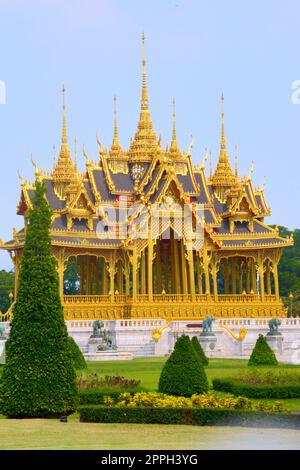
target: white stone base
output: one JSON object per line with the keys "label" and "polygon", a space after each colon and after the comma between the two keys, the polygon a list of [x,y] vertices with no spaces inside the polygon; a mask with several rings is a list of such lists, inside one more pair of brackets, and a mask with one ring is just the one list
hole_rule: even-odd
{"label": "white stone base", "polygon": [[85,355],[85,359],[89,361],[103,361],[122,360],[130,360],[134,359],[132,354],[128,352],[114,351],[102,351],[100,352],[90,353],[86,353]]}
{"label": "white stone base", "polygon": [[[104,328],[111,331],[112,335],[115,339],[115,345],[117,349],[112,351],[95,353],[89,357],[88,343],[93,331],[93,320],[80,320],[66,321],[69,334],[73,337],[88,360],[123,360],[138,357],[155,357],[168,356],[172,351],[177,338],[183,334],[187,334],[191,337],[196,335],[199,340],[202,329],[202,320],[180,321],[173,321],[164,329],[158,342],[154,342],[152,336],[153,330],[161,329],[166,324],[166,320],[160,319],[145,319],[139,320],[129,319],[127,320],[118,320],[104,321]],[[206,351],[208,356],[214,358],[225,358],[248,359],[260,334],[266,335],[269,331],[268,324],[270,319],[266,318],[259,319],[253,318],[227,318],[225,319],[217,319],[213,324],[212,329],[216,339],[215,347]],[[291,363],[300,365],[300,318],[292,319],[281,319],[281,325],[279,329],[281,336],[280,344],[275,345],[277,349],[275,353],[279,362]],[[227,327],[237,338],[242,327],[247,329],[247,334],[243,341],[236,340],[223,326]],[[5,324],[7,335],[9,331],[9,323]]]}

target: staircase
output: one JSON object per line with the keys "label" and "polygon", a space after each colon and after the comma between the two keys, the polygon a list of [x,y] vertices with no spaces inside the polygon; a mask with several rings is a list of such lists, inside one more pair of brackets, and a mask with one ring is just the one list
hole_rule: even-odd
{"label": "staircase", "polygon": [[151,341],[147,343],[135,351],[133,353],[133,357],[154,357],[155,355],[155,344],[154,340],[149,340]]}

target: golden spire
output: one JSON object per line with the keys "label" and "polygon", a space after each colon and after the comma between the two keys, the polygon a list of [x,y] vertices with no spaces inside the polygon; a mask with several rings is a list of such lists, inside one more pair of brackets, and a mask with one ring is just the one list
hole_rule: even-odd
{"label": "golden spire", "polygon": [[142,94],[141,101],[142,109],[144,106],[144,109],[148,109],[148,100],[147,87],[146,72],[146,68],[145,49],[145,36],[143,31],[142,36]]}
{"label": "golden spire", "polygon": [[62,100],[63,106],[62,104],[63,110],[63,117],[62,134],[62,145],[68,145],[67,135],[66,116],[65,96],[65,88],[63,84],[62,89]]}
{"label": "golden spire", "polygon": [[75,135],[74,142],[74,164],[76,171],[77,169],[77,140]]}
{"label": "golden spire", "polygon": [[[220,151],[217,166],[214,174],[212,178],[212,185],[219,187],[230,187],[236,183],[236,177],[233,173],[229,160],[226,148],[225,126],[224,121],[224,97],[222,93],[221,100],[221,132]],[[221,189],[220,193],[223,191]]]}
{"label": "golden spire", "polygon": [[58,158],[53,171],[53,178],[55,182],[60,183],[61,187],[61,193],[63,193],[64,188],[66,184],[74,181],[78,179],[78,174],[75,166],[72,160],[68,144],[67,134],[66,117],[65,92],[65,88],[63,84],[62,91],[62,112],[63,116],[62,123],[62,131],[61,146]]}
{"label": "golden spire", "polygon": [[235,144],[235,176],[238,177],[238,151],[237,144]]}
{"label": "golden spire", "polygon": [[145,157],[146,156],[151,157],[157,148],[157,143],[155,131],[153,129],[152,122],[149,110],[148,99],[146,73],[145,45],[145,36],[143,32],[142,39],[142,85],[141,104],[141,108],[137,131],[134,138],[131,143],[130,148],[130,152],[132,156],[137,155]]}
{"label": "golden spire", "polygon": [[173,99],[173,123],[172,136],[172,140],[170,148],[170,152],[174,153],[178,153],[179,151],[177,140],[176,129],[176,106],[175,99]]}
{"label": "golden spire", "polygon": [[114,98],[114,133],[113,140],[111,148],[110,153],[118,154],[122,151],[121,146],[119,140],[118,132],[117,119],[117,100],[115,95]]}
{"label": "golden spire", "polygon": [[210,180],[212,177],[212,153],[210,150],[209,155],[210,169]]}

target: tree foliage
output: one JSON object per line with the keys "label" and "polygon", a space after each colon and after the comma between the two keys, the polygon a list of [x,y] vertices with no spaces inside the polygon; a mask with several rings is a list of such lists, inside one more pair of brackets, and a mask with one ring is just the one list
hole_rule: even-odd
{"label": "tree foliage", "polygon": [[29,212],[29,218],[20,270],[18,295],[13,309],[10,336],[6,344],[6,364],[3,371],[1,393],[1,412],[7,416],[16,417],[32,417],[56,415],[73,411],[76,403],[76,378],[68,345],[67,334],[59,292],[59,283],[56,268],[56,261],[52,254],[51,243],[49,232],[51,224],[51,210],[45,198],[45,189],[43,184],[37,180],[33,203],[33,207]]}
{"label": "tree foliage", "polygon": [[74,368],[77,369],[86,369],[87,365],[84,357],[82,353],[74,339],[70,336],[68,336],[68,340],[69,350]]}
{"label": "tree foliage", "polygon": [[203,349],[197,337],[195,336],[194,336],[191,341],[193,347],[195,352],[198,357],[199,360],[203,366],[208,366],[209,362],[209,360],[205,354]]}
{"label": "tree foliage", "polygon": [[194,394],[205,393],[208,389],[208,383],[205,371],[195,352],[190,340],[188,336],[182,335],[177,340],[173,351],[163,367],[160,377],[159,384],[159,392],[164,393],[182,396],[190,396]]}
{"label": "tree foliage", "polygon": [[257,340],[248,362],[248,366],[260,366],[264,365],[269,366],[275,366],[279,364],[276,358],[275,354],[268,344],[266,339],[261,333]]}

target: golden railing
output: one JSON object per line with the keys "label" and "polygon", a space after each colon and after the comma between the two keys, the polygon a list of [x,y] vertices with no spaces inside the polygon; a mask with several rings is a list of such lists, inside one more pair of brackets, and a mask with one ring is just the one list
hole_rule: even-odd
{"label": "golden railing", "polygon": [[[63,298],[63,304],[88,304],[92,305],[97,304],[110,304],[117,303],[115,304],[133,303],[133,298],[124,294],[117,294],[112,296],[108,294],[106,295],[65,295]],[[153,304],[162,302],[169,303],[189,303],[194,302],[198,303],[215,302],[213,297],[206,294],[196,294],[193,299],[192,296],[188,294],[153,294],[152,299]],[[238,294],[234,295],[226,294],[219,294],[217,302],[222,303],[236,304],[259,303],[262,301],[261,297],[257,294]],[[146,294],[140,294],[136,296],[136,303],[139,304],[149,303],[149,296]],[[265,295],[264,303],[276,302],[276,295]]]}

